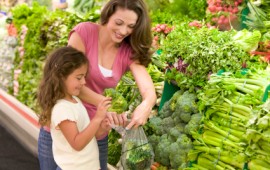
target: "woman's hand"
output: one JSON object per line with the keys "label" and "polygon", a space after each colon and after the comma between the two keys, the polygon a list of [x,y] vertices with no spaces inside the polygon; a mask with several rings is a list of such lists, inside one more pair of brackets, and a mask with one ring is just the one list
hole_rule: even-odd
{"label": "woman's hand", "polygon": [[107,112],[107,117],[109,120],[111,125],[121,126],[125,126],[127,121],[127,117],[125,113],[119,114],[118,114],[115,112]]}
{"label": "woman's hand", "polygon": [[155,104],[157,99],[154,85],[150,75],[148,73],[145,66],[138,64],[138,62],[134,62],[130,65],[130,69],[139,89],[141,95],[143,100],[141,104],[137,106],[133,113],[132,112],[132,117],[131,122],[127,125],[126,129],[131,129],[132,127],[136,128],[141,125],[144,125],[150,115],[152,108]]}
{"label": "woman's hand", "polygon": [[132,117],[131,121],[126,127],[127,130],[132,128],[136,128],[140,126],[140,125],[144,125],[147,121],[152,109],[153,108],[146,103],[147,102],[142,102],[141,104],[137,106],[137,107],[134,111],[132,115]]}

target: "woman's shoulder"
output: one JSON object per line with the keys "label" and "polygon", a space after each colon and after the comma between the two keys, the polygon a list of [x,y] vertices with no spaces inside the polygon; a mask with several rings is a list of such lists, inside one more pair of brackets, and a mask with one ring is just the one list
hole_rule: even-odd
{"label": "woman's shoulder", "polygon": [[74,29],[76,30],[80,29],[84,29],[89,30],[90,28],[90,30],[94,29],[98,29],[99,25],[95,23],[91,22],[82,22],[78,24],[77,24]]}

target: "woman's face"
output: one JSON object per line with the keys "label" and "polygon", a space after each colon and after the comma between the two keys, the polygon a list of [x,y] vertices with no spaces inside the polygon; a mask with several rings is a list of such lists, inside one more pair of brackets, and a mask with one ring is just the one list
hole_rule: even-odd
{"label": "woman's face", "polygon": [[121,8],[117,8],[115,12],[109,19],[107,25],[107,29],[112,40],[116,43],[121,43],[125,37],[129,36],[132,33],[137,21],[138,17],[136,13],[134,11],[126,9]]}

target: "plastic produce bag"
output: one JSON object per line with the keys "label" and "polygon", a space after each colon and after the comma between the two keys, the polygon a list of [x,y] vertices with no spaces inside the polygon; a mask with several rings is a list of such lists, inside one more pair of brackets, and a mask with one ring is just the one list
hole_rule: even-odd
{"label": "plastic produce bag", "polygon": [[150,170],[150,168],[154,160],[154,153],[151,144],[149,143],[144,131],[142,127],[139,127],[136,129],[127,130],[125,135],[123,137],[122,146],[121,163],[124,170]]}

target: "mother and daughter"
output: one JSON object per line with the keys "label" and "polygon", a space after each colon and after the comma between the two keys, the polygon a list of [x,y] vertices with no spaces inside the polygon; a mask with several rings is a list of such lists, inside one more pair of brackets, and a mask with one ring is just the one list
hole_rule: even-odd
{"label": "mother and daughter", "polygon": [[[38,141],[38,157],[40,164],[40,170],[93,170],[97,169],[107,170],[108,148],[108,134],[111,129],[111,125],[119,125],[123,126],[127,129],[135,128],[146,123],[152,109],[156,101],[156,95],[154,86],[150,76],[147,72],[146,67],[151,61],[151,47],[152,41],[150,20],[146,5],[143,0],[109,0],[102,10],[99,24],[88,22],[84,22],[79,24],[73,28],[69,35],[68,46],[57,49],[47,58],[38,92],[38,103],[41,109],[39,122],[42,126],[40,130]],[[142,97],[142,101],[133,112],[131,121],[127,124],[127,118],[125,113],[119,115],[115,113],[107,111],[111,103],[111,99],[102,95],[105,88],[115,88],[121,78],[127,71],[131,71]]]}

